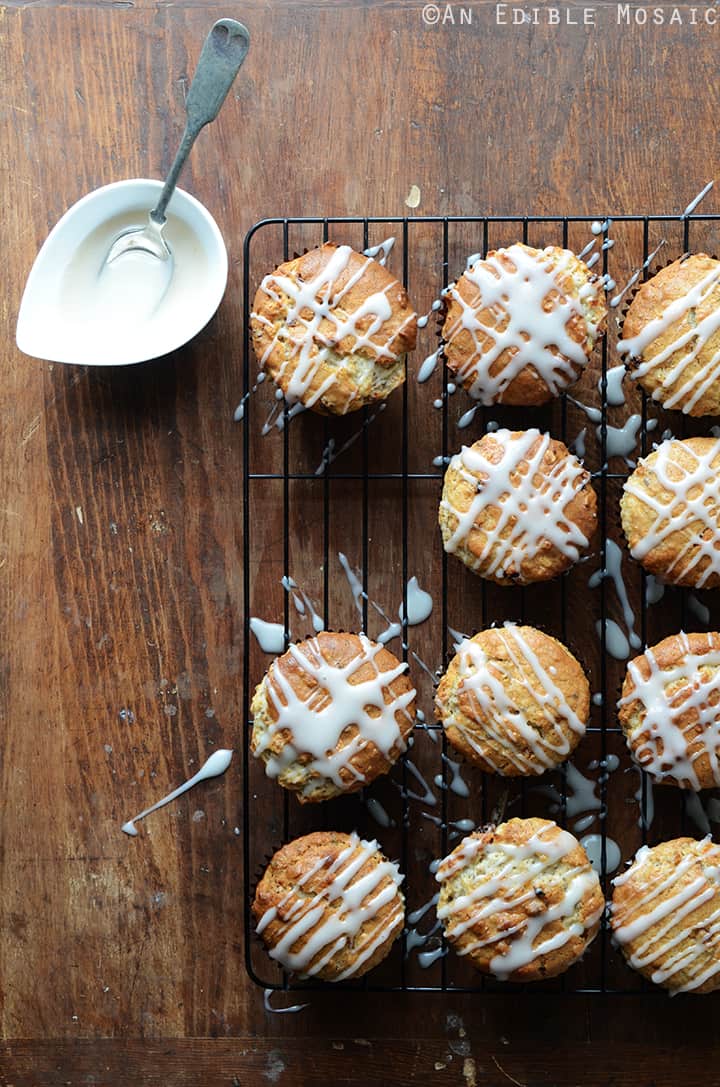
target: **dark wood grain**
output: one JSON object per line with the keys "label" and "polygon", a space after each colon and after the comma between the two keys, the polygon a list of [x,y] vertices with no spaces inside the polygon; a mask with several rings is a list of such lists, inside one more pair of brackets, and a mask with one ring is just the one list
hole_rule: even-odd
{"label": "dark wood grain", "polygon": [[[165,359],[130,370],[85,370],[28,360],[15,350],[12,333],[22,288],[37,248],[64,209],[91,188],[121,177],[158,175],[168,167],[182,128],[182,97],[209,24],[234,6],[143,3],[14,4],[1,8],[0,170],[5,240],[0,448],[0,712],[2,728],[0,859],[0,1070],[3,1083],[289,1083],[361,1082],[674,1084],[700,1082],[714,1033],[715,1001],[581,998],[315,996],[302,1016],[269,1017],[243,966],[240,828],[243,820],[239,756],[226,776],[152,817],[135,842],[118,833],[120,822],[194,771],[214,746],[239,746],[242,660],[242,431],[231,419],[241,391],[241,242],[252,222],[271,214],[402,214],[411,184],[421,189],[420,212],[428,214],[678,212],[714,173],[718,33],[702,27],[616,28],[611,5],[597,4],[599,28],[496,27],[493,4],[472,3],[473,25],[424,28],[420,3],[246,3],[236,10],[254,35],[249,59],[218,122],[202,136],[182,182],[213,211],[224,233],[232,262],[228,293],[216,318],[191,346]],[[280,497],[269,487],[263,497],[264,537],[253,574],[253,596],[268,614],[283,603],[277,579],[282,547],[275,533]],[[299,525],[292,544],[297,580],[313,583],[320,512],[308,487],[292,491]],[[396,595],[398,547],[376,512],[371,531],[388,561],[371,554],[373,596],[391,603]],[[410,283],[420,308],[435,296],[438,249],[429,234],[420,244]],[[413,573],[426,561],[427,508],[437,496],[414,495]],[[372,442],[376,464],[397,455],[396,402]],[[362,498],[347,490],[347,528],[333,523],[332,549],[352,545]],[[304,419],[293,449],[301,466],[315,468],[319,436]],[[438,419],[431,415],[410,453],[416,465],[436,455]],[[453,609],[480,605],[481,588],[458,575],[451,588]],[[514,602],[491,589],[484,606],[494,619],[514,610]],[[418,635],[418,653],[429,655],[440,634],[437,616]],[[353,622],[339,587],[328,604],[333,622]],[[590,672],[598,672],[597,646],[589,634],[581,654]],[[617,261],[629,263],[635,239],[619,239]],[[634,785],[618,774],[616,813]],[[378,488],[377,511],[393,507],[397,494]],[[656,619],[671,628],[678,615],[674,600]],[[277,445],[253,450],[275,464]],[[410,410],[423,406],[413,384]],[[427,854],[437,846],[428,824]],[[253,647],[253,672],[264,663]]]}

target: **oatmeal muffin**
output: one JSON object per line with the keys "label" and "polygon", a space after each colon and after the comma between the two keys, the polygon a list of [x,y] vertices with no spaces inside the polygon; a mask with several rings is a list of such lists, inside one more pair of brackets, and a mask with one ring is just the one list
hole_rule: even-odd
{"label": "oatmeal muffin", "polygon": [[285,654],[275,659],[255,692],[251,706],[253,717],[251,751],[264,762],[267,774],[285,788],[296,793],[301,802],[320,801],[360,789],[388,770],[405,749],[415,720],[415,692],[404,665],[386,648],[370,640],[363,634],[323,632],[305,641],[290,646]]}
{"label": "oatmeal muffin", "polygon": [[597,526],[597,501],[588,472],[564,444],[535,429],[513,432],[503,429],[487,434],[452,458],[445,476],[439,519],[445,550],[461,559],[474,573],[501,584],[516,583],[523,584],[550,579],[567,570],[588,548]]}
{"label": "oatmeal muffin", "polygon": [[620,721],[633,759],[659,783],[668,783],[695,790],[720,786],[720,633],[681,633],[665,639],[629,663],[618,707]]}
{"label": "oatmeal muffin", "polygon": [[468,759],[485,771],[513,777],[538,775],[563,762],[574,749],[585,732],[590,713],[590,693],[588,681],[579,662],[562,643],[534,628],[507,623],[503,627],[484,630],[470,639],[463,640],[439,685],[436,697],[436,708],[450,743]]}
{"label": "oatmeal muffin", "polygon": [[447,309],[442,333],[446,363],[472,397],[483,404],[542,405],[575,382],[585,367],[605,321],[607,311],[600,279],[570,251],[551,246],[541,251],[520,243],[493,252],[471,264],[455,284],[451,284],[444,292]]}
{"label": "oatmeal muffin", "polygon": [[675,993],[681,992],[708,993],[720,987],[720,847],[707,838],[701,841],[682,837],[651,848],[642,846],[630,868],[615,879],[611,913],[613,936],[629,965],[653,982]]}
{"label": "oatmeal muffin", "polygon": [[461,956],[467,956],[474,967],[501,980],[524,982],[540,980],[561,974],[580,958],[597,932],[605,904],[599,881],[580,842],[553,822],[539,818],[515,819],[468,836],[439,866],[436,878],[441,884],[437,913],[445,928],[445,935]]}
{"label": "oatmeal muffin", "polygon": [[272,958],[289,972],[330,982],[360,977],[368,972],[387,956],[393,942],[403,929],[405,913],[400,885],[403,879],[396,865],[383,856],[376,841],[367,842],[358,838],[357,834],[324,831],[308,834],[285,845],[274,855],[257,888],[252,909],[257,931]]}
{"label": "oatmeal muffin", "polygon": [[405,354],[414,348],[418,321],[403,287],[379,262],[344,245],[325,244],[283,264],[264,278],[256,294],[250,321],[254,348],[261,367],[269,373],[289,404],[310,408],[322,414],[344,414],[383,399],[405,380]]}
{"label": "oatmeal muffin", "polygon": [[720,439],[706,437],[696,437],[683,440],[670,439],[661,443],[652,453],[642,460],[624,485],[621,507],[622,526],[632,554],[648,572],[671,584],[701,588],[714,588],[720,584]]}
{"label": "oatmeal muffin", "polygon": [[656,402],[692,416],[720,415],[720,261],[703,254],[696,254],[673,262],[639,287],[629,307],[623,324],[622,339],[617,346],[618,352],[625,356],[630,374]]}

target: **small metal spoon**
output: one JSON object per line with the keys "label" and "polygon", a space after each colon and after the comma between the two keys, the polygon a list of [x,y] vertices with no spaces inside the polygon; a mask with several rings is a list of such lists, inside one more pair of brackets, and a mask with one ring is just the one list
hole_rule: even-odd
{"label": "small metal spoon", "polygon": [[243,24],[230,18],[223,18],[214,24],[205,41],[185,104],[187,119],[182,140],[156,206],[150,211],[147,226],[124,231],[112,244],[104,263],[109,264],[125,253],[136,251],[148,253],[162,261],[171,261],[172,254],[163,236],[163,229],[166,222],[165,211],[175,189],[179,176],[192,147],[201,129],[216,118],[249,48],[249,33]]}

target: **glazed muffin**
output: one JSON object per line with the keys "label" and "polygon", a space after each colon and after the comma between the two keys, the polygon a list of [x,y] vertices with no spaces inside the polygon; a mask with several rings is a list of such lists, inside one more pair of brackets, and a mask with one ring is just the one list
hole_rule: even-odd
{"label": "glazed muffin", "polygon": [[701,841],[681,837],[650,848],[643,845],[627,872],[615,878],[611,912],[613,936],[629,965],[650,980],[674,993],[682,992],[709,993],[720,987],[720,847],[707,838]]}
{"label": "glazed muffin", "polygon": [[564,761],[585,733],[590,711],[590,693],[588,681],[579,662],[562,643],[534,628],[507,623],[502,627],[482,631],[470,639],[464,639],[440,682],[436,697],[436,708],[450,743],[468,759],[485,771],[512,777],[539,775]]}
{"label": "glazed muffin", "polygon": [[720,261],[703,254],[696,254],[673,262],[639,287],[628,309],[617,350],[626,359],[630,374],[652,398],[667,408],[675,408],[690,416],[720,415]]}
{"label": "glazed muffin", "polygon": [[257,931],[272,958],[289,972],[330,982],[361,977],[386,957],[393,942],[403,929],[405,913],[400,885],[403,879],[396,865],[383,856],[377,842],[364,842],[355,834],[325,831],[308,834],[285,845],[274,855],[257,888],[252,909]]}
{"label": "glazed muffin", "polygon": [[580,958],[597,932],[604,907],[603,891],[584,850],[576,839],[553,822],[539,818],[513,819],[501,825],[469,835],[440,865],[436,877],[441,886],[437,913],[443,924],[447,940],[480,971],[502,980],[525,982],[540,980],[560,974]]}
{"label": "glazed muffin", "polygon": [[388,769],[405,750],[415,719],[415,692],[404,665],[387,649],[362,634],[325,632],[289,647],[285,654],[275,659],[255,692],[251,706],[253,721],[251,751],[264,762],[267,774],[285,788],[296,793],[301,802],[321,801],[362,788]]}
{"label": "glazed muffin", "polygon": [[618,707],[620,721],[633,759],[659,783],[670,783],[687,789],[699,790],[720,785],[720,633],[681,633],[665,639],[629,663]]}
{"label": "glazed muffin", "polygon": [[446,315],[442,331],[444,355],[448,366],[471,396],[483,404],[542,405],[575,382],[585,367],[605,321],[607,311],[600,279],[572,252],[552,246],[539,250],[520,243],[493,252],[471,264],[457,282],[445,289]]}
{"label": "glazed muffin", "polygon": [[445,550],[461,559],[476,574],[500,584],[542,582],[566,571],[588,548],[597,526],[597,500],[587,471],[563,443],[535,429],[513,432],[503,429],[487,434],[452,458],[445,475],[439,518]]}
{"label": "glazed muffin", "polygon": [[383,399],[405,380],[405,354],[414,348],[418,321],[403,287],[379,262],[344,245],[325,244],[283,264],[264,278],[256,294],[250,321],[254,348],[261,367],[269,373],[289,404],[310,408],[319,413],[342,415]]}
{"label": "glazed muffin", "polygon": [[720,584],[720,440],[707,437],[696,437],[683,440],[671,439],[663,442],[648,456],[642,460],[624,485],[621,507],[622,526],[632,554],[648,572],[669,583],[698,588],[713,588]]}

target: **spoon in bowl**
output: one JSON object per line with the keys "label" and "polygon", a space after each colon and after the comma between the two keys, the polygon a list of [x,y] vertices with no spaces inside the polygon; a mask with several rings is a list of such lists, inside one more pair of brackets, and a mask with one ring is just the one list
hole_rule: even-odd
{"label": "spoon in bowl", "polygon": [[248,52],[250,37],[244,25],[230,18],[223,18],[214,24],[205,41],[185,104],[187,119],[181,143],[166,179],[158,202],[149,213],[148,222],[144,228],[133,227],[123,232],[113,243],[104,261],[103,269],[125,254],[133,252],[143,252],[166,264],[168,282],[172,272],[172,253],[163,235],[166,218],[165,213],[188,155],[201,129],[216,118],[238,71]]}

